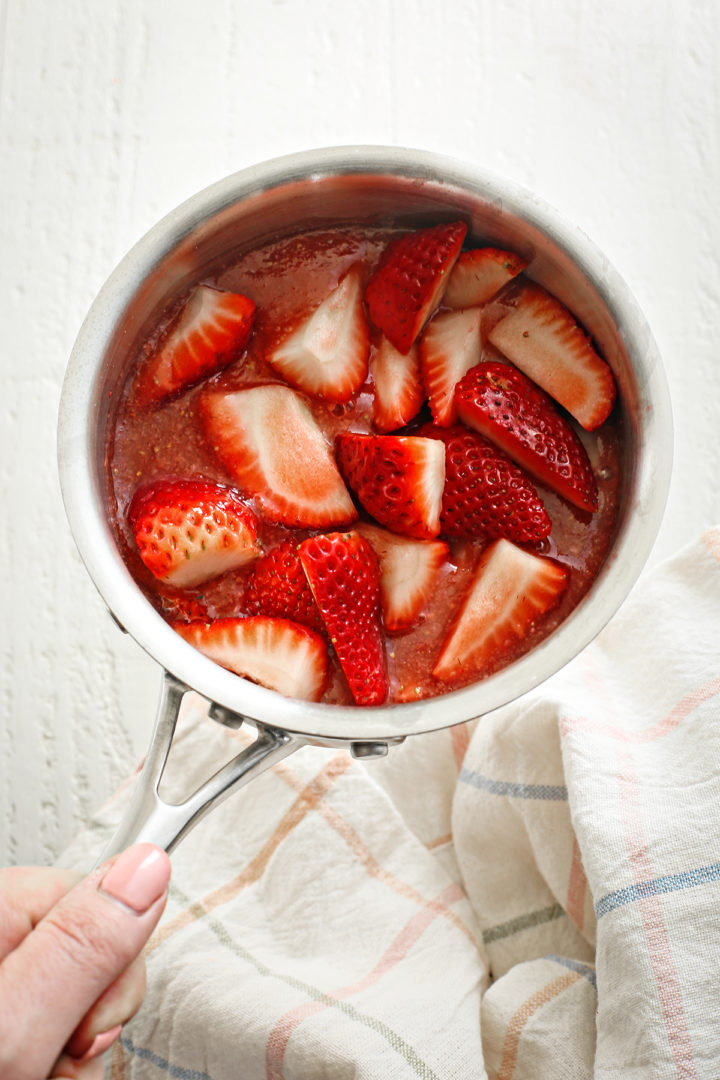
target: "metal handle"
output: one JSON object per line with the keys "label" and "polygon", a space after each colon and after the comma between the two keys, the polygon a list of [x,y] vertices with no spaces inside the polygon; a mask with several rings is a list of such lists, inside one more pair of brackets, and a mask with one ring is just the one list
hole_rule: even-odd
{"label": "metal handle", "polygon": [[[135,786],[132,799],[115,833],[103,853],[100,862],[122,851],[130,844],[140,841],[152,842],[170,852],[191,829],[215,806],[232,792],[303,745],[306,740],[278,729],[257,725],[258,734],[256,740],[220,769],[180,804],[171,804],[161,798],[158,790],[167,762],[183,697],[191,689],[166,671],[154,729],[144,764]],[[244,718],[234,715],[231,722],[223,714],[223,722],[238,727]]]}

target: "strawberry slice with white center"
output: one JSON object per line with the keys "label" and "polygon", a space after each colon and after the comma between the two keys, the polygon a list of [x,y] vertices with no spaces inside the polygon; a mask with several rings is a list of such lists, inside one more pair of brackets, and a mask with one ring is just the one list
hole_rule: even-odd
{"label": "strawberry slice with white center", "polygon": [[140,557],[156,578],[179,588],[192,587],[245,565],[259,556],[261,550],[257,538],[257,517],[236,492],[226,486],[198,480],[167,480],[153,483],[138,490],[131,501],[128,516]]}
{"label": "strawberry slice with white center", "polygon": [[436,440],[409,436],[385,435],[379,436],[345,433],[336,437],[336,452],[341,472],[367,512],[379,522],[395,532],[421,539],[433,539],[440,531],[440,514],[445,477],[445,454],[443,444]]}
{"label": "strawberry slice with white center", "polygon": [[168,336],[142,366],[137,379],[137,400],[142,404],[161,401],[178,393],[220,370],[240,355],[245,348],[252,332],[256,307],[254,302],[246,296],[201,285],[193,292]]}
{"label": "strawberry slice with white center", "polygon": [[418,361],[417,348],[414,344],[407,354],[400,353],[384,335],[371,357],[370,368],[374,383],[373,422],[376,430],[383,433],[394,431],[404,426],[417,415],[425,398]]}
{"label": "strawberry slice with white center", "polygon": [[521,642],[533,631],[538,620],[558,604],[568,585],[569,574],[567,569],[553,560],[533,554],[504,539],[495,541],[482,553],[471,584],[456,618],[444,643],[433,671],[435,677],[443,681],[481,675],[493,669],[499,656],[505,655],[508,649]]}
{"label": "strawberry slice with white center", "polygon": [[209,443],[242,491],[253,497],[263,516],[270,520],[292,526],[320,528],[349,523],[357,517],[357,513],[337,468],[331,451],[306,402],[291,388],[277,384],[265,384],[227,393],[206,393],[201,400],[201,413]]}
{"label": "strawberry slice with white center", "polygon": [[581,509],[592,512],[597,509],[597,486],[586,451],[577,434],[549,396],[519,370],[502,362],[491,361],[479,364],[466,374],[456,388],[456,407],[461,421],[500,447],[519,465],[543,484]]}
{"label": "strawberry slice with white center", "polygon": [[485,304],[491,299],[511,280],[526,268],[528,262],[514,253],[491,247],[462,251],[453,269],[443,299],[443,305],[448,308],[459,309]]}
{"label": "strawberry slice with white center", "polygon": [[480,331],[482,310],[478,307],[438,314],[427,327],[420,341],[420,364],[423,379],[434,421],[437,425],[446,427],[454,424],[457,418],[454,396],[456,385],[465,373],[481,361],[481,338]]}
{"label": "strawberry slice with white center", "polygon": [[378,560],[370,544],[355,531],[313,536],[300,544],[299,555],[314,596],[325,622],[330,639],[347,680],[355,702],[359,705],[380,705],[385,701],[388,691],[381,617]]}
{"label": "strawberry slice with white center", "polygon": [[390,241],[366,287],[365,296],[371,321],[403,354],[407,353],[426,322],[441,302],[448,282],[450,273],[460,252],[467,228],[463,222],[454,222],[405,234]]}
{"label": "strawberry slice with white center", "polygon": [[599,355],[571,312],[558,300],[540,286],[533,284],[523,289],[508,312],[488,334],[490,342],[513,363],[564,407],[587,430],[593,430],[603,423],[612,409],[616,395],[615,383],[609,366]]}
{"label": "strawberry slice with white center", "polygon": [[358,523],[354,529],[368,540],[378,557],[380,569],[380,589],[384,624],[387,631],[395,632],[407,629],[419,622],[424,608],[436,583],[439,570],[448,557],[448,544],[438,540],[423,541],[399,536],[380,527],[367,523]]}
{"label": "strawberry slice with white center", "polygon": [[210,621],[178,622],[171,624],[177,633],[212,661],[236,674],[291,698],[313,701],[319,701],[326,687],[328,666],[327,648],[323,639],[311,629],[284,618],[274,618],[260,615],[243,618],[222,618]]}
{"label": "strawberry slice with white center", "polygon": [[363,306],[363,284],[361,266],[355,265],[312,314],[307,318],[268,355],[267,359],[280,375],[294,386],[315,397],[334,402],[347,402],[367,378],[370,346],[369,333]]}

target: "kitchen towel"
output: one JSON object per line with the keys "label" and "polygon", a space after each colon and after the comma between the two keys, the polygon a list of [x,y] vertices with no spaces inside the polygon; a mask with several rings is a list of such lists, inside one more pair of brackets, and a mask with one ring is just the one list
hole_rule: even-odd
{"label": "kitchen towel", "polygon": [[[644,576],[622,608],[592,644],[556,676],[509,706],[465,725],[408,740],[382,760],[362,764],[343,751],[306,747],[238,792],[200,823],[173,855],[174,872],[167,911],[147,950],[149,986],[146,1002],[107,1057],[107,1075],[116,1080],[356,1080],[484,1080],[653,1080],[718,1080],[720,1070],[720,530],[710,530],[680,554]],[[168,797],[186,793],[252,735],[223,729],[207,717],[199,697],[188,695],[172,756]],[[129,781],[67,853],[69,863],[84,864],[101,849],[129,796]]]}

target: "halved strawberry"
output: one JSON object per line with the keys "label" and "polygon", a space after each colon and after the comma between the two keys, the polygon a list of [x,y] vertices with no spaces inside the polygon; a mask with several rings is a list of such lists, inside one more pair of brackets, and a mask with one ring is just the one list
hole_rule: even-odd
{"label": "halved strawberry", "polygon": [[480,675],[495,665],[497,657],[529,634],[539,619],[558,603],[568,584],[569,574],[567,569],[553,560],[532,554],[503,539],[495,541],[482,553],[470,587],[456,618],[444,643],[432,675],[445,682],[470,675]]}
{"label": "halved strawberry", "polygon": [[482,310],[476,307],[463,310],[443,313],[436,316],[426,328],[420,340],[420,367],[431,410],[435,423],[442,426],[449,426],[457,420],[454,398],[455,387],[464,374],[481,360],[481,341],[480,330]]}
{"label": "halved strawberry", "polygon": [[300,545],[299,554],[312,590],[325,622],[328,633],[346,677],[355,701],[358,705],[378,705],[385,701],[388,690],[381,620],[378,560],[370,544],[355,531],[310,537]]}
{"label": "halved strawberry", "polygon": [[462,251],[451,273],[448,285],[443,298],[443,305],[453,309],[460,309],[485,304],[506,284],[527,267],[527,261],[514,253],[490,247]]}
{"label": "halved strawberry", "polygon": [[323,639],[313,631],[290,620],[259,615],[242,618],[222,618],[210,621],[180,622],[172,624],[176,632],[197,649],[220,666],[288,697],[318,702],[324,691],[327,679],[327,648]]}
{"label": "halved strawberry", "polygon": [[424,401],[424,393],[421,381],[416,346],[412,346],[407,354],[400,353],[390,341],[383,336],[378,346],[371,356],[370,367],[374,382],[373,419],[375,428],[381,432],[390,432],[402,427],[417,415]]}
{"label": "halved strawberry", "polygon": [[363,284],[361,267],[356,263],[338,285],[306,319],[267,356],[270,363],[288,382],[313,396],[335,402],[347,402],[367,378],[370,344],[369,333],[363,305]]}
{"label": "halved strawberry", "polygon": [[395,346],[402,353],[407,353],[425,323],[441,301],[453,266],[460,252],[467,228],[464,223],[458,221],[405,234],[391,241],[382,254],[379,262],[366,287],[365,296],[371,320]]}
{"label": "halved strawberry", "polygon": [[438,571],[447,558],[449,549],[446,543],[436,540],[422,541],[399,536],[380,527],[367,523],[358,523],[354,529],[367,539],[373,548],[379,560],[381,601],[384,625],[387,631],[394,632],[406,629],[416,624],[436,582]]}
{"label": "halved strawberry", "polygon": [[379,522],[396,532],[421,539],[431,539],[438,535],[440,528],[440,513],[445,472],[444,448],[434,440],[405,436],[388,435],[380,436],[345,433],[336,437],[336,455],[343,475],[365,509]]}
{"label": "halved strawberry", "polygon": [[249,614],[262,614],[288,618],[322,633],[325,629],[325,625],[312,593],[299,556],[299,542],[289,539],[283,541],[254,564],[247,579],[244,599],[245,609]]}
{"label": "halved strawberry", "polygon": [[445,445],[446,475],[441,514],[441,535],[467,537],[487,536],[492,538],[503,537],[518,543],[535,543],[549,535],[552,525],[543,503],[526,474],[499,448],[479,434],[459,425],[443,429],[428,423],[415,433],[420,436],[441,439]]}
{"label": "halved strawberry", "polygon": [[255,314],[255,303],[246,296],[201,285],[193,292],[168,336],[141,367],[136,384],[137,400],[143,404],[164,400],[222,369],[245,349],[252,330]]}
{"label": "halved strawberry", "polygon": [[138,490],[133,497],[127,514],[140,557],[155,577],[174,586],[184,588],[196,585],[242,566],[258,557],[260,549],[257,539],[257,518],[237,492],[226,486],[198,480],[166,480],[152,483]]}
{"label": "halved strawberry", "polygon": [[538,285],[532,284],[523,289],[508,312],[490,331],[489,340],[513,363],[564,407],[586,430],[593,430],[602,424],[612,409],[617,393],[610,368],[595,350],[591,342],[570,311],[557,299]]}
{"label": "halved strawberry", "polygon": [[291,526],[323,527],[348,523],[356,518],[357,513],[337,468],[331,451],[305,400],[287,386],[268,384],[243,389],[229,393],[206,393],[201,400],[201,412],[209,443],[242,490],[252,496],[265,517]]}
{"label": "halved strawberry", "polygon": [[597,510],[597,486],[585,448],[569,423],[557,410],[552,400],[520,371],[506,364],[492,361],[479,364],[465,375],[456,388],[456,404],[459,418],[466,424],[496,444],[540,482],[583,510],[592,511]]}

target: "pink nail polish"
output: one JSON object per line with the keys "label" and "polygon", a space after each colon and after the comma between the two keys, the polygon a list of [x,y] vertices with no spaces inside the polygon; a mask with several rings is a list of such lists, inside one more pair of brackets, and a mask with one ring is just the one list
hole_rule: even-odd
{"label": "pink nail polish", "polygon": [[99,890],[119,901],[137,914],[142,914],[165,893],[170,877],[171,867],[169,856],[163,850],[150,843],[140,843],[132,846],[122,853],[110,868],[100,883]]}
{"label": "pink nail polish", "polygon": [[111,1029],[96,1035],[89,1047],[82,1056],[74,1059],[79,1063],[87,1062],[103,1054],[116,1041],[122,1030],[122,1025],[119,1024]]}

